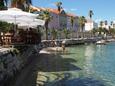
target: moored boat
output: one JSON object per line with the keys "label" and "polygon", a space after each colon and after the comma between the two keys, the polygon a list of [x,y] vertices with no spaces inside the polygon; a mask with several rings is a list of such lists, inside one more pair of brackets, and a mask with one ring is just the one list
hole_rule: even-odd
{"label": "moored boat", "polygon": [[106,40],[100,40],[96,42],[96,44],[101,45],[106,45],[107,44]]}

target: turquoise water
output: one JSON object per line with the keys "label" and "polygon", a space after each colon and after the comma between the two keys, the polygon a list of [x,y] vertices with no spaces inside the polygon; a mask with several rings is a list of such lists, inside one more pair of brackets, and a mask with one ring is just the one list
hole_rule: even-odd
{"label": "turquoise water", "polygon": [[[67,66],[63,66],[65,64],[62,64],[62,66],[68,68],[68,70],[64,70],[56,72],[50,72],[46,73],[50,76],[50,79],[48,83],[47,82],[47,86],[115,86],[115,43],[113,42],[114,43],[109,43],[106,45],[96,45],[92,44],[88,45],[81,45],[73,46],[66,48],[69,51],[64,54],[59,54],[63,57],[62,58],[68,59],[69,64],[65,65]],[[60,65],[61,63],[62,63],[61,61]],[[57,77],[58,75],[58,79]]]}

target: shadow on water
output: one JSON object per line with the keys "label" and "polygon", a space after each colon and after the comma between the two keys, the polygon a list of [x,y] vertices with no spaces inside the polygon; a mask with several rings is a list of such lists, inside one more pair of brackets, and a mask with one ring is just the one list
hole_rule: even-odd
{"label": "shadow on water", "polygon": [[62,51],[58,52],[53,52],[51,53],[57,55],[55,54],[59,55],[57,54],[62,55],[72,55],[77,53],[71,53],[67,51],[62,52]]}
{"label": "shadow on water", "polygon": [[[37,81],[38,81],[37,79],[41,76],[46,79],[46,82],[45,83],[49,81],[49,77],[47,77],[47,75],[38,74],[38,72],[55,72],[70,71],[74,71],[72,70],[78,71],[82,69],[72,64],[73,63],[77,62],[76,60],[69,58],[63,58],[61,55],[57,54],[59,55],[55,54],[57,55],[53,54],[40,54],[36,56],[35,55],[31,56],[30,62],[29,60],[28,63],[24,68],[17,76],[16,78],[15,76],[15,79],[9,83],[6,83],[6,86],[37,86]],[[58,77],[57,78],[57,80],[59,80],[58,78],[60,78],[60,74],[54,76]],[[69,75],[67,74],[65,75],[67,79],[67,75],[69,78]],[[40,85],[43,86],[45,85]],[[42,82],[44,82],[43,80]],[[40,86],[39,84],[38,86]]]}
{"label": "shadow on water", "polygon": [[64,53],[59,53],[57,54],[64,55],[72,55],[77,53],[72,53],[66,52]]}
{"label": "shadow on water", "polygon": [[78,61],[75,60],[70,58],[61,58],[63,57],[58,54],[56,55],[51,54],[53,55],[49,54],[51,55],[47,54],[40,54],[38,58],[39,58],[38,65],[37,66],[40,71],[47,72],[54,72],[65,71],[80,70],[82,69],[70,63],[74,63]]}
{"label": "shadow on water", "polygon": [[73,79],[69,79],[66,77],[56,82],[48,83],[50,84],[45,86],[106,86],[103,81],[96,80],[92,78],[86,78],[88,77],[80,78]]}

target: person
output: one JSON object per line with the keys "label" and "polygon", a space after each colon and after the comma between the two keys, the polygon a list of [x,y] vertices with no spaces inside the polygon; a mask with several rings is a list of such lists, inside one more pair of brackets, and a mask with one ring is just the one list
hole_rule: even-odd
{"label": "person", "polygon": [[56,47],[58,46],[57,43],[57,41],[54,42],[54,43]]}
{"label": "person", "polygon": [[64,52],[65,50],[65,48],[66,40],[63,40],[62,43],[62,48]]}
{"label": "person", "polygon": [[62,47],[64,53],[65,50],[65,43],[62,43]]}

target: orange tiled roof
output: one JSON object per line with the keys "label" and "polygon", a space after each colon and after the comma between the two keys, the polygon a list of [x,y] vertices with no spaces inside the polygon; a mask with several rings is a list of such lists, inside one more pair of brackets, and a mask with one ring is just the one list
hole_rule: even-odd
{"label": "orange tiled roof", "polygon": [[53,13],[57,14],[61,13],[56,9],[48,8],[44,8],[40,7],[30,6],[31,9],[35,11],[48,10],[48,11]]}
{"label": "orange tiled roof", "polygon": [[[49,11],[55,13],[55,14],[59,14],[60,12],[56,9],[48,8]],[[77,16],[71,13],[66,13],[67,16],[71,17],[75,17]],[[61,11],[62,11],[62,10],[61,9]]]}
{"label": "orange tiled roof", "polygon": [[67,16],[72,17],[76,17],[76,15],[69,13],[67,13]]}
{"label": "orange tiled roof", "polygon": [[[57,9],[48,8],[44,8],[40,7],[31,6],[31,9],[38,11],[47,10],[50,12],[57,14],[61,14],[60,13]],[[67,16],[72,17],[70,16],[76,17],[76,15],[70,13],[66,13]],[[61,12],[63,10],[62,8]]]}
{"label": "orange tiled roof", "polygon": [[35,11],[39,11],[44,10],[46,9],[41,7],[30,6],[30,10],[31,9]]}
{"label": "orange tiled roof", "polygon": [[49,11],[53,13],[57,14],[61,13],[56,9],[48,8]]}

